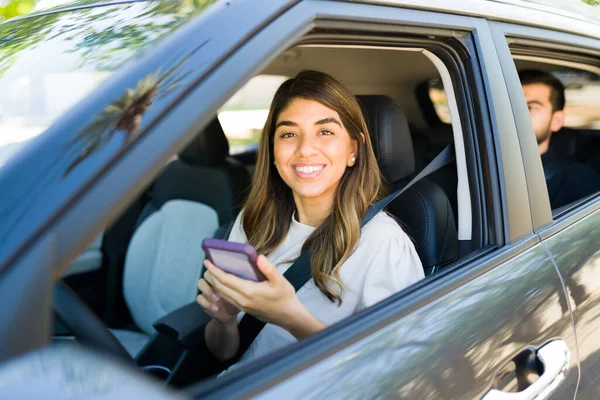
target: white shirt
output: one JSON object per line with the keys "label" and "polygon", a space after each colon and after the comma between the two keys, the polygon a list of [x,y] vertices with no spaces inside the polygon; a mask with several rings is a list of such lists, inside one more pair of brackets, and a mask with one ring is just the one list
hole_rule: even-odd
{"label": "white shirt", "polygon": [[[339,307],[337,302],[332,302],[319,290],[311,278],[297,293],[299,300],[314,316],[329,326],[390,296],[425,277],[422,265],[411,240],[394,219],[380,211],[372,220],[362,227],[359,242],[354,251],[340,268],[340,277],[345,286],[342,292],[342,303]],[[290,260],[294,260],[300,256],[302,245],[315,228],[298,222],[293,216],[290,229],[283,242],[268,258],[282,274],[291,266]],[[295,337],[281,327],[271,324],[266,324],[249,348],[236,365],[267,354],[295,341]],[[235,222],[228,241],[239,242],[247,242],[246,236],[241,226],[241,212]],[[241,312],[238,317],[238,323],[245,314]]]}

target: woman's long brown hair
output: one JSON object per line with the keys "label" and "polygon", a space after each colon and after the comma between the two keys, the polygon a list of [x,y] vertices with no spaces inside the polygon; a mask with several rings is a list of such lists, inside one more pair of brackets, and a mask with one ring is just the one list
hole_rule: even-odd
{"label": "woman's long brown hair", "polygon": [[383,196],[383,180],[373,150],[367,126],[356,98],[350,91],[329,75],[315,71],[304,71],[280,85],[275,95],[260,140],[257,156],[257,163],[250,191],[244,206],[242,225],[248,241],[261,254],[269,255],[280,245],[288,233],[295,206],[291,189],[284,182],[274,166],[274,133],[279,114],[295,99],[313,100],[337,112],[351,139],[358,143],[358,151],[355,165],[346,169],[337,188],[330,214],[305,241],[302,251],[311,250],[311,272],[316,286],[331,300],[341,304],[341,296],[344,285],[340,278],[339,269],[353,252],[360,238],[360,222],[368,207]]}

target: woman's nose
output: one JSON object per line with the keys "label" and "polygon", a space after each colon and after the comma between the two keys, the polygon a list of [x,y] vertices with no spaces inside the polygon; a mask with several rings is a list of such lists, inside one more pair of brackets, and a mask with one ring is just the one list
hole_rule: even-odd
{"label": "woman's nose", "polygon": [[316,146],[315,139],[308,135],[302,135],[297,143],[297,147],[296,151],[298,155],[304,157],[312,155],[316,153]]}

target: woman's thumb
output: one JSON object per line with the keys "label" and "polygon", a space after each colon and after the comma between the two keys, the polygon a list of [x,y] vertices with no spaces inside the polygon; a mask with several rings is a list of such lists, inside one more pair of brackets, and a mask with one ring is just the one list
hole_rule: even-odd
{"label": "woman's thumb", "polygon": [[277,279],[280,275],[276,268],[265,256],[261,254],[257,258],[257,265],[259,269],[267,279],[269,281],[273,281]]}

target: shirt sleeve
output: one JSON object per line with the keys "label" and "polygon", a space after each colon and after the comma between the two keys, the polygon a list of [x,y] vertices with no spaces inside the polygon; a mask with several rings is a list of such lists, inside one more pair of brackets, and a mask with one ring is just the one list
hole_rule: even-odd
{"label": "shirt sleeve", "polygon": [[424,271],[420,260],[417,254],[413,244],[407,236],[403,234],[403,237],[392,238],[382,243],[368,260],[367,271],[363,289],[360,307],[362,309],[370,306],[400,291],[418,281],[424,278]]}

